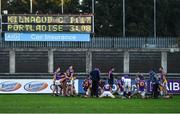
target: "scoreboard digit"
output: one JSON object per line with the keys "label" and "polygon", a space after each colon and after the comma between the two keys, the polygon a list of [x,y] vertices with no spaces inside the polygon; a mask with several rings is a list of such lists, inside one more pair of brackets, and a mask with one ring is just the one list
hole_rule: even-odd
{"label": "scoreboard digit", "polygon": [[92,33],[93,31],[93,15],[2,15],[2,31],[5,32],[77,32],[88,33]]}

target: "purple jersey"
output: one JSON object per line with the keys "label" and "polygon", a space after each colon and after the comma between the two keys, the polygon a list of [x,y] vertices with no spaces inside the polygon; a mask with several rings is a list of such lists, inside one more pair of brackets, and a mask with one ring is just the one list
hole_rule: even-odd
{"label": "purple jersey", "polygon": [[108,84],[107,83],[104,87],[104,91],[110,91],[110,85]]}
{"label": "purple jersey", "polygon": [[123,85],[123,81],[122,80],[118,80],[118,82],[117,83],[120,89],[120,91],[124,91]]}
{"label": "purple jersey", "polygon": [[58,74],[55,74],[56,80],[60,80],[61,78],[62,77]]}
{"label": "purple jersey", "polygon": [[138,84],[139,86],[139,91],[144,91],[145,89],[146,83],[145,85],[145,80],[139,80]]}

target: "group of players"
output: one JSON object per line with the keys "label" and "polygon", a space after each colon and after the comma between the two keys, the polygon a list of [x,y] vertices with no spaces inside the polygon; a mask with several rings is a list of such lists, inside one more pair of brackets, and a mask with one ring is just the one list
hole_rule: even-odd
{"label": "group of players", "polygon": [[[159,94],[161,96],[164,98],[169,98],[169,96],[167,94],[167,84],[166,73],[161,66],[158,73],[156,73],[153,71],[150,72],[149,75],[150,76],[149,81],[151,84],[152,88],[152,92],[150,96],[148,95],[147,94],[147,84],[144,76],[142,75],[144,74],[138,74],[136,78],[135,79],[135,83],[132,83],[132,78],[128,75],[127,74],[118,79],[114,79],[113,76],[114,68],[111,68],[108,73],[108,80],[100,80],[99,83],[98,91],[99,97],[109,97],[114,98],[116,97],[112,94],[117,94],[119,97],[124,98],[130,98],[133,96],[135,96],[143,98],[156,98],[156,94],[158,98]],[[84,90],[86,93],[85,92],[85,97],[87,97],[91,96],[92,84],[92,82],[90,78],[88,78],[84,80],[83,85]],[[154,74],[152,75],[151,73],[153,72]],[[157,89],[156,86],[153,85],[157,85]]]}
{"label": "group of players", "polygon": [[59,66],[57,69],[54,73],[53,78],[53,95],[56,96],[62,95],[63,96],[72,96],[76,95],[75,87],[74,85],[76,77],[75,78],[74,71],[72,64],[66,71],[67,72],[61,72],[61,68]]}
{"label": "group of players", "polygon": [[[105,79],[100,79],[98,82],[98,97],[108,97],[115,98],[115,94],[122,98],[130,98],[135,95],[138,96],[140,96],[142,98],[146,98],[147,88],[147,84],[145,79],[143,75],[139,73],[135,79],[135,84],[132,84],[132,80],[130,76],[127,74],[118,79],[115,79],[114,76],[114,70],[116,70],[112,67],[109,71],[108,73],[108,77]],[[60,71],[60,67],[58,68],[54,74],[53,83],[54,84],[53,95],[72,96],[73,96],[77,95],[75,89],[74,82],[76,78],[74,74],[74,71],[73,66],[69,66],[65,73],[61,73]],[[158,88],[154,89],[154,85],[153,88],[152,95],[153,97],[156,91],[160,93],[161,96],[166,96],[167,94],[167,83],[166,74],[162,67],[159,68],[159,73],[155,73],[152,77],[152,74],[150,77],[150,81],[152,84],[153,85],[154,83],[154,79],[156,79],[155,81],[158,81]],[[91,75],[90,75],[83,81],[82,86],[85,92],[84,98],[85,97],[91,97],[92,95],[92,82]]]}
{"label": "group of players", "polygon": [[[108,97],[115,98],[115,95],[113,94],[118,94],[119,97],[126,98],[130,98],[134,95],[140,94],[139,95],[143,98],[145,98],[146,90],[146,82],[143,75],[139,75],[136,79],[136,84],[134,87],[132,84],[132,80],[129,75],[125,75],[119,79],[114,79],[112,83],[111,81],[112,81],[111,79],[105,80],[107,79],[101,80],[100,79],[99,84],[98,93],[100,98],[103,97]],[[83,87],[85,92],[85,97],[90,97],[91,95],[91,88],[92,86],[91,79],[87,78],[89,79],[85,79],[83,83]]]}

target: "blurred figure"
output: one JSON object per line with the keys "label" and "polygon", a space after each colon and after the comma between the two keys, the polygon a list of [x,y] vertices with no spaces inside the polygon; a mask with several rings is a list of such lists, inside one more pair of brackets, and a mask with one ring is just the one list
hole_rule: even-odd
{"label": "blurred figure", "polygon": [[75,79],[73,66],[72,65],[70,66],[69,67],[66,71],[67,78],[66,82],[67,80],[67,87],[66,91],[68,91],[66,93],[68,96],[73,95],[71,96],[75,95],[75,91],[74,82]]}
{"label": "blurred figure", "polygon": [[59,92],[60,80],[59,82],[60,78],[60,74],[59,76],[60,72],[60,67],[56,68],[58,69],[53,73],[53,94],[54,96],[59,94],[59,93],[58,90]]}
{"label": "blurred figure", "polygon": [[158,76],[153,70],[149,72],[150,79],[150,83],[151,82],[153,87],[152,92],[153,99],[154,98],[158,98],[159,92],[158,93],[159,81]]}
{"label": "blurred figure", "polygon": [[160,93],[162,96],[166,96],[167,94],[167,81],[166,74],[167,74],[163,68],[162,65],[159,69],[160,77]]}
{"label": "blurred figure", "polygon": [[90,79],[89,80],[89,76],[88,78],[84,80],[82,86],[85,92],[85,97],[89,97],[91,92],[90,89],[91,91],[91,85],[92,83]]}
{"label": "blurred figure", "polygon": [[108,72],[108,82],[111,88],[111,90],[112,90],[114,82],[114,75],[113,74],[115,69],[113,68],[115,67],[111,67],[109,71]]}
{"label": "blurred figure", "polygon": [[105,90],[103,92],[100,96],[100,98],[104,97],[108,97],[115,98],[115,97],[112,93],[110,88],[111,88],[109,84],[106,84],[103,89]]}
{"label": "blurred figure", "polygon": [[96,68],[90,72],[90,77],[92,78],[90,78],[92,81],[91,96],[93,97],[94,96],[98,97],[98,92],[100,77],[100,72],[99,68]]}
{"label": "blurred figure", "polygon": [[119,94],[122,98],[124,94],[124,84],[122,80],[123,79],[121,79],[117,81],[117,90],[118,96]]}
{"label": "blurred figure", "polygon": [[124,90],[124,96],[128,98],[131,98],[131,77],[130,79],[129,75],[124,75],[126,76],[122,77],[122,80],[124,84],[124,88],[123,86]]}
{"label": "blurred figure", "polygon": [[[64,73],[60,73],[60,67],[58,67],[58,68],[55,72],[53,78],[53,83],[55,87],[54,87],[53,91],[53,95],[59,95],[60,95],[62,90],[63,90],[64,86],[63,87],[64,83],[63,85],[64,81],[65,83],[66,77]],[[56,94],[55,93],[56,91]]]}
{"label": "blurred figure", "polygon": [[141,96],[141,98],[145,98],[146,90],[146,82],[143,75],[140,75],[139,80],[137,86],[138,88],[138,92]]}
{"label": "blurred figure", "polygon": [[101,95],[102,94],[104,90],[102,89],[104,89],[105,81],[107,79],[102,80],[102,78],[99,82],[98,94]]}

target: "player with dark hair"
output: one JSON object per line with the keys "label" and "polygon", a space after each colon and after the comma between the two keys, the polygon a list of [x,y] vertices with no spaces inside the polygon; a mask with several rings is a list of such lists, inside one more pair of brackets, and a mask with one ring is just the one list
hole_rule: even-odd
{"label": "player with dark hair", "polygon": [[131,78],[129,77],[130,76],[126,74],[126,75],[122,77],[122,80],[124,84],[124,88],[123,86],[124,90],[124,96],[128,98],[131,98]]}
{"label": "player with dark hair", "polygon": [[72,65],[70,66],[69,67],[66,71],[67,79],[66,77],[67,86],[66,93],[68,96],[73,95],[74,95],[74,93],[75,89],[73,83],[74,85],[74,78],[75,80],[74,74],[74,70]]}
{"label": "player with dark hair", "polygon": [[103,87],[104,90],[102,94],[101,93],[100,98],[104,97],[108,97],[115,98],[115,97],[112,93],[111,88],[109,84],[104,85],[104,89]]}
{"label": "player with dark hair", "polygon": [[94,96],[98,97],[98,92],[100,77],[100,72],[99,68],[96,68],[90,72],[90,78],[92,81],[91,95],[93,97]]}
{"label": "player with dark hair", "polygon": [[103,89],[105,84],[105,78],[103,81],[102,78],[99,82],[99,91],[98,91],[100,95],[103,93]]}
{"label": "player with dark hair", "polygon": [[166,74],[167,74],[163,68],[162,65],[159,69],[160,75],[160,94],[164,96],[168,95],[167,94],[167,81]]}
{"label": "player with dark hair", "polygon": [[91,91],[91,85],[92,83],[90,79],[89,80],[89,76],[88,78],[84,80],[82,86],[85,92],[85,97],[89,97],[90,95],[90,91],[91,93],[90,89]]}
{"label": "player with dark hair", "polygon": [[150,83],[151,82],[153,86],[152,93],[152,97],[156,99],[157,99],[159,94],[158,90],[159,86],[159,79],[157,74],[152,70],[149,72],[150,79]]}
{"label": "player with dark hair", "polygon": [[53,82],[55,86],[55,90],[53,90],[53,95],[56,90],[56,94],[54,95],[58,95],[61,94],[61,90],[62,90],[64,86],[63,86],[66,79],[66,75],[64,73],[60,73],[60,67],[58,67],[58,68],[54,74]]}
{"label": "player with dark hair", "polygon": [[142,75],[138,78],[140,78],[137,85],[138,89],[138,92],[141,96],[141,98],[145,98],[146,90],[146,83],[143,75]]}
{"label": "player with dark hair", "polygon": [[119,79],[117,82],[117,93],[122,97],[123,97],[124,91],[124,84],[122,80],[123,79]]}
{"label": "player with dark hair", "polygon": [[[60,81],[59,82],[60,78],[60,74],[59,76],[60,68],[59,66],[57,69],[53,74],[53,95],[55,96],[56,94],[56,97],[59,93]],[[60,91],[61,91],[61,90],[60,89]],[[55,92],[56,92],[56,93],[55,94]]]}
{"label": "player with dark hair", "polygon": [[108,82],[112,90],[114,82],[114,77],[113,73],[115,69],[113,68],[115,67],[111,67],[109,71],[108,72]]}

